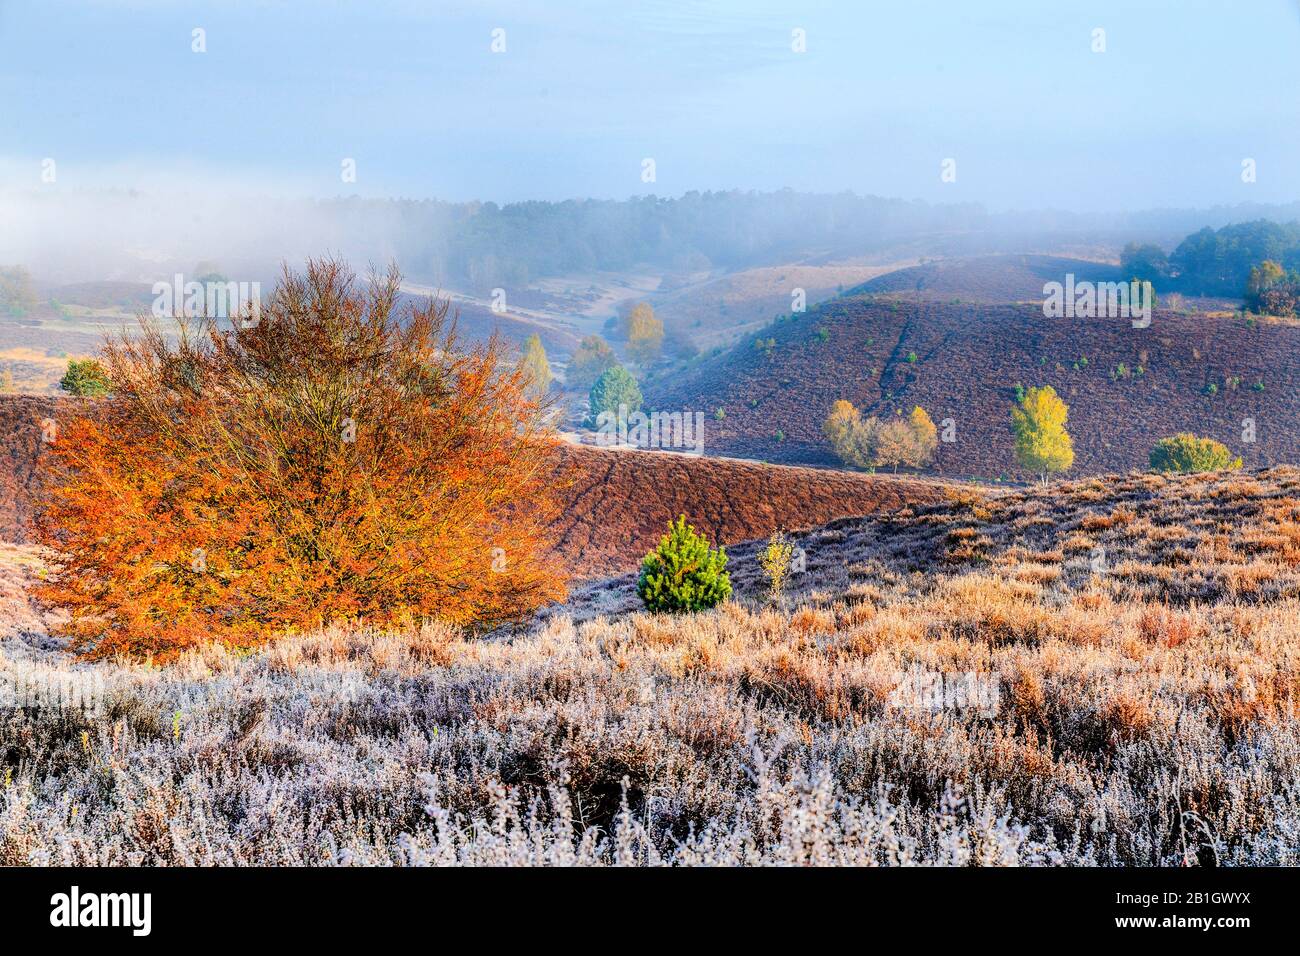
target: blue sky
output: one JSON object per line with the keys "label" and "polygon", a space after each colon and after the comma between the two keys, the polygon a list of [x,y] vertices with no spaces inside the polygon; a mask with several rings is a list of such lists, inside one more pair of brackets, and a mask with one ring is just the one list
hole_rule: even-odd
{"label": "blue sky", "polygon": [[[981,201],[995,209],[1049,207],[1084,211],[1300,200],[1300,6],[1293,0],[1238,2],[875,2],[496,2],[190,2],[0,2],[0,171],[13,187],[37,182],[41,158],[57,159],[60,188],[110,185],[146,189],[202,183],[273,195],[379,195],[497,200],[612,197],[716,188],[844,190],[938,201]],[[1256,159],[1258,182],[1241,182],[1241,160]],[[940,182],[940,163],[956,159],[957,182]],[[342,159],[356,159],[356,183],[340,181]],[[191,52],[193,28],[206,30],[207,53]],[[641,182],[641,160],[656,160],[657,182]],[[490,52],[493,28],[505,29],[506,53]],[[806,30],[807,53],[790,50],[794,28]],[[1092,53],[1092,30],[1105,29],[1106,53]]]}

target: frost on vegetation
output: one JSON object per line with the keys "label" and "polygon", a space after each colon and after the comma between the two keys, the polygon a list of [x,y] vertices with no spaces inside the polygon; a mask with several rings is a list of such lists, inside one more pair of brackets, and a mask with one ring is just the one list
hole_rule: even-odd
{"label": "frost on vegetation", "polygon": [[[832,536],[809,537],[809,570],[792,576],[785,603],[770,603],[755,546],[734,550],[736,596],[710,610],[686,614],[623,613],[577,620],[562,608],[527,632],[473,640],[442,624],[394,630],[334,627],[243,655],[205,647],[164,668],[77,664],[101,676],[106,698],[96,714],[0,709],[0,864],[247,865],[1296,865],[1300,857],[1300,565],[1295,473],[1247,476],[1129,476],[1121,487],[1077,483],[1068,502],[1032,491],[936,506],[903,525],[838,525]],[[53,650],[0,643],[0,676],[14,660],[58,661]],[[939,571],[907,572],[918,554]]]}

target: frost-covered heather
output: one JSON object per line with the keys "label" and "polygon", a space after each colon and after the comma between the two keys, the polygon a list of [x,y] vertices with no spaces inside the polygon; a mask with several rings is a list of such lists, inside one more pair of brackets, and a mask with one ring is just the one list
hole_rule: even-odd
{"label": "frost-covered heather", "polygon": [[[97,718],[7,711],[0,719],[0,863],[145,864],[793,864],[1300,864],[1300,543],[1294,470],[1261,475],[1177,481],[1143,475],[1037,493],[965,500],[903,518],[847,523],[797,538],[810,559],[786,607],[762,608],[752,547],[734,549],[740,600],[708,613],[677,618],[628,613],[587,617],[593,605],[616,606],[629,581],[606,582],[520,636],[475,641],[436,624],[396,634],[344,628],[282,641],[266,653],[239,659],[214,648],[164,670],[101,666],[110,683],[108,712]],[[996,707],[915,708],[896,694],[905,673],[976,674],[999,689]],[[23,632],[2,645],[5,656],[50,656],[27,617]]]}

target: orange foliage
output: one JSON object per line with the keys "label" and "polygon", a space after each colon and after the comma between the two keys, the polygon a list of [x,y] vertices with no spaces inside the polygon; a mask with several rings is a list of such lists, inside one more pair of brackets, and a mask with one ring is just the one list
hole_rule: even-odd
{"label": "orange foliage", "polygon": [[167,337],[148,319],[136,338],[113,338],[104,348],[113,397],[80,403],[59,422],[37,533],[62,556],[41,596],[71,613],[68,633],[85,653],[165,659],[208,640],[249,648],[280,634],[350,619],[392,624],[429,617],[478,627],[516,620],[564,591],[558,568],[542,537],[557,508],[549,482],[557,446],[520,371],[503,366],[497,341],[461,352],[446,301],[398,310],[398,276],[394,270],[362,286],[344,265],[329,261],[309,263],[304,276],[286,275],[255,322],[247,309],[235,322],[198,321]]}

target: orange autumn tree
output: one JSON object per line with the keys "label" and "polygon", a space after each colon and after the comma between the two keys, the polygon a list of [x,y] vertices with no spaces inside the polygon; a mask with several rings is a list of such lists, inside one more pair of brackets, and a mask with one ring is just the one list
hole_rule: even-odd
{"label": "orange autumn tree", "polygon": [[80,401],[61,416],[53,443],[38,536],[59,555],[41,597],[71,613],[67,630],[79,649],[93,656],[118,655],[166,659],[209,640],[249,648],[280,634],[354,618],[387,625],[432,617],[479,628],[516,620],[565,591],[557,563],[544,542],[545,528],[558,510],[551,485],[557,439],[542,424],[544,409],[520,369],[507,363],[496,341],[462,351],[445,301],[398,309],[400,278],[394,269],[363,284],[338,261],[314,261],[301,276],[287,272],[257,318],[247,308],[235,322],[200,319],[170,336],[146,318],[138,335],[113,337],[103,351],[113,392],[101,401]]}

